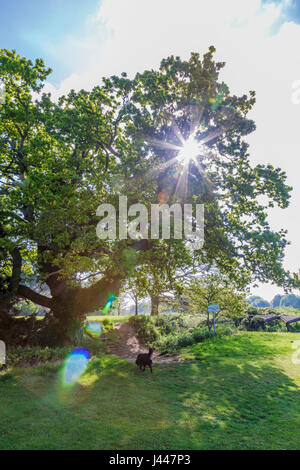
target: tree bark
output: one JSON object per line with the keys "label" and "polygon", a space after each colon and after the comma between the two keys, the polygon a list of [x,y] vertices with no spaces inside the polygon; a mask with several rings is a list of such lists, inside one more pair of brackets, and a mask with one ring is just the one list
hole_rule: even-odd
{"label": "tree bark", "polygon": [[0,304],[0,322],[2,318],[7,318],[9,316],[10,304],[8,300],[9,299],[1,299]]}
{"label": "tree bark", "polygon": [[53,320],[53,325],[62,342],[70,342],[70,332],[74,325],[82,321],[86,314],[96,309],[103,308],[112,293],[117,295],[121,285],[121,275],[107,272],[106,275],[97,282],[89,287],[85,288],[77,287],[69,287],[65,280],[58,279],[58,274],[49,275],[46,282],[50,289],[52,298],[39,294],[28,287],[20,284],[17,291],[17,296],[30,300],[39,305],[50,308]]}
{"label": "tree bark", "polygon": [[51,308],[52,306],[52,298],[43,295],[36,292],[30,288],[24,285],[19,285],[17,291],[17,296],[18,296],[22,298],[30,300],[35,303],[39,305],[44,307]]}
{"label": "tree bark", "polygon": [[158,315],[159,311],[159,296],[155,294],[152,294],[150,295],[151,299],[151,315]]}

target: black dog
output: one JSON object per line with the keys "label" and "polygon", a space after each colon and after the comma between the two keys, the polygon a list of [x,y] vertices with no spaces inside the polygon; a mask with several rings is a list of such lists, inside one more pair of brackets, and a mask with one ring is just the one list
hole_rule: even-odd
{"label": "black dog", "polygon": [[149,352],[144,354],[140,354],[137,356],[136,363],[139,368],[144,371],[147,366],[150,368],[152,374],[152,362],[151,357],[153,353],[154,350],[151,348],[149,348]]}

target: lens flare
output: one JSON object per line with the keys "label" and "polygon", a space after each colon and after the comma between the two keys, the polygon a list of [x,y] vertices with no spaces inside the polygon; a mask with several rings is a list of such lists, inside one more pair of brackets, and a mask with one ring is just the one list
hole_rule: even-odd
{"label": "lens flare", "polygon": [[201,153],[201,147],[197,141],[195,140],[193,136],[192,136],[184,142],[183,146],[178,154],[177,159],[184,165],[188,165],[188,164],[191,160],[195,160],[197,156]]}
{"label": "lens flare", "polygon": [[90,358],[90,353],[85,349],[78,348],[73,351],[66,359],[63,370],[63,378],[65,385],[75,384],[82,375],[86,369]]}
{"label": "lens flare", "polygon": [[102,332],[102,326],[100,322],[98,321],[87,321],[85,325],[86,331],[92,336],[96,337],[100,337],[100,336]]}
{"label": "lens flare", "polygon": [[103,309],[103,313],[105,313],[105,314],[109,311],[112,306],[113,300],[115,299],[115,295],[113,293],[109,298],[108,302],[105,305]]}

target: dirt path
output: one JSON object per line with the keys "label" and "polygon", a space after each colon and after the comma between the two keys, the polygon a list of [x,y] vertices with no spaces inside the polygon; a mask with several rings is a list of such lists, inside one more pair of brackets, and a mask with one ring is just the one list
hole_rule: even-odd
{"label": "dirt path", "polygon": [[[148,348],[144,345],[140,344],[138,339],[137,339],[135,331],[129,324],[125,322],[126,323],[115,323],[114,326],[115,330],[117,330],[118,340],[116,343],[109,345],[109,350],[111,353],[116,355],[131,362],[135,362],[136,358],[139,353],[143,353],[148,352]],[[152,358],[153,363],[162,363],[179,362],[179,357],[165,356],[163,357],[158,355],[158,352],[154,351]]]}

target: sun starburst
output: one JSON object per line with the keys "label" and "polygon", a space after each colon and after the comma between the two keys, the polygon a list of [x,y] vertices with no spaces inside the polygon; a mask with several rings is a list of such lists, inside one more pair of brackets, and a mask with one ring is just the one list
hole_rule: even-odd
{"label": "sun starburst", "polygon": [[203,152],[203,148],[200,147],[202,147],[197,140],[195,140],[194,136],[190,136],[186,141],[184,141],[182,146],[177,156],[177,160],[186,166],[192,161],[195,161],[199,155]]}

